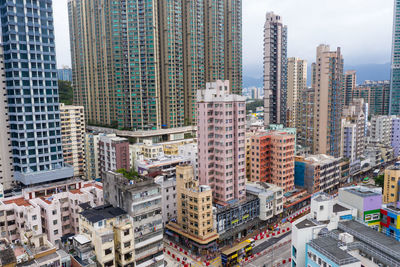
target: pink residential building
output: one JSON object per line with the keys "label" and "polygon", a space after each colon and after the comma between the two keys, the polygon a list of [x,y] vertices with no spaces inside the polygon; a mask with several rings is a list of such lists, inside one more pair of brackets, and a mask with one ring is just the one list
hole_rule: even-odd
{"label": "pink residential building", "polygon": [[4,237],[11,241],[22,240],[24,233],[30,230],[35,234],[40,234],[45,233],[49,241],[54,244],[60,241],[62,236],[69,234],[75,234],[79,233],[79,214],[85,206],[90,207],[98,206],[103,204],[103,191],[101,183],[76,180],[71,181],[65,181],[48,185],[24,189],[21,195],[0,200],[0,234]]}
{"label": "pink residential building", "polygon": [[245,162],[245,118],[246,114],[245,97],[237,95],[230,94],[229,81],[218,81],[211,83],[207,83],[206,88],[197,91],[198,121],[198,153],[199,157],[198,172],[200,184],[204,185],[208,185],[212,188],[214,201],[220,204],[226,204],[233,200],[244,200],[246,195],[245,190],[245,171],[246,167]]}

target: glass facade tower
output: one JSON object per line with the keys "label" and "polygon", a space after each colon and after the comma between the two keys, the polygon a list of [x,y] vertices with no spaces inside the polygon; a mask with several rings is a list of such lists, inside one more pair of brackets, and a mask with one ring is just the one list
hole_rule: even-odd
{"label": "glass facade tower", "polygon": [[52,0],[0,0],[2,39],[3,45],[7,95],[9,110],[9,118],[15,179],[26,185],[73,177],[73,169],[68,166],[64,166],[62,149],[58,91],[53,19]]}

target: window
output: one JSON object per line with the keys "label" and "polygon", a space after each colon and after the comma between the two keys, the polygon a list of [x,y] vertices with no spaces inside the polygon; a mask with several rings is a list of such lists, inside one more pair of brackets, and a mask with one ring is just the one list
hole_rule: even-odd
{"label": "window", "polygon": [[56,225],[57,224],[57,220],[53,220],[53,225]]}
{"label": "window", "polygon": [[131,243],[130,241],[124,243],[124,248],[128,247],[132,244]]}
{"label": "window", "polygon": [[126,236],[130,234],[130,229],[128,229],[124,231],[124,236]]}
{"label": "window", "polygon": [[105,249],[105,255],[108,255],[112,253],[112,248],[107,248],[109,249]]}
{"label": "window", "polygon": [[52,212],[52,215],[56,215],[57,213],[56,209],[55,211],[54,209]]}
{"label": "window", "polygon": [[54,235],[57,235],[58,234],[58,230],[54,230]]}

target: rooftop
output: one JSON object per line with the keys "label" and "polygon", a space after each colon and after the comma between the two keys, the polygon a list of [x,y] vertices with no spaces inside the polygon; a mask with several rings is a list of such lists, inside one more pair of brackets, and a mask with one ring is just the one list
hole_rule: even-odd
{"label": "rooftop", "polygon": [[80,234],[76,235],[72,238],[80,244],[82,245],[88,243],[89,243],[92,241],[89,239],[84,235],[83,235]]}
{"label": "rooftop", "polygon": [[332,198],[332,196],[326,193],[322,192],[318,193],[316,193],[312,198],[313,200],[318,202],[331,200]]}
{"label": "rooftop", "polygon": [[393,238],[389,237],[384,234],[377,231],[361,223],[357,222],[353,220],[343,221],[338,223],[338,229],[339,229],[348,233],[372,247],[380,251],[389,255],[389,257],[393,258],[398,261],[400,261],[400,242]]}
{"label": "rooftop", "polygon": [[156,165],[154,166],[169,164],[174,163],[178,163],[186,161],[188,161],[189,160],[185,158],[180,156],[174,156],[164,155],[164,156],[157,158],[153,159],[149,159],[145,158],[137,160],[137,164],[140,166],[144,166],[143,165],[147,166],[151,166]]}
{"label": "rooftop", "polygon": [[379,196],[382,195],[378,193],[373,191],[364,189],[365,190],[358,188],[346,188],[345,191],[352,193],[361,197]]}
{"label": "rooftop", "polygon": [[31,205],[28,200],[27,200],[22,197],[18,198],[12,199],[11,200],[7,200],[2,203],[6,204],[10,204],[14,203],[18,206],[31,206]]}
{"label": "rooftop", "polygon": [[335,212],[335,213],[349,210],[349,209],[339,204],[334,204],[333,208],[333,212]]}
{"label": "rooftop", "polygon": [[311,155],[305,158],[305,160],[312,161],[316,163],[324,164],[328,164],[333,162],[341,160],[339,158],[335,158],[335,157],[323,154],[318,154],[316,155]]}
{"label": "rooftop", "polygon": [[320,237],[309,242],[308,244],[313,248],[327,257],[331,260],[339,265],[343,265],[358,262],[359,260],[340,248],[339,245],[338,241],[333,238],[328,236],[323,236],[325,237]]}
{"label": "rooftop", "polygon": [[305,219],[301,221],[295,225],[298,229],[303,229],[315,226],[316,226],[318,225],[314,222],[310,220],[306,219]]}
{"label": "rooftop", "polygon": [[117,217],[123,215],[127,214],[125,211],[118,207],[114,207],[111,205],[104,205],[85,210],[80,213],[80,215],[86,218],[89,222],[94,223],[105,219],[109,219]]}

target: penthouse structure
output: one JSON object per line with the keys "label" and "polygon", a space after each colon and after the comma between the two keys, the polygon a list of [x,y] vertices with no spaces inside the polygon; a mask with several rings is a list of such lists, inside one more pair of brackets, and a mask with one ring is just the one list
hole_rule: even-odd
{"label": "penthouse structure", "polygon": [[245,118],[245,97],[237,95],[230,94],[229,81],[219,81],[212,83],[208,83],[205,89],[198,90],[197,94],[198,116],[198,144],[199,166],[198,172],[200,185],[208,185],[212,188],[214,201],[222,203],[227,203],[233,200],[244,200],[246,196],[245,191],[245,129],[246,125]]}
{"label": "penthouse structure", "polygon": [[249,151],[250,155],[250,181],[257,182],[266,182],[274,184],[283,188],[285,192],[292,190],[294,187],[294,170],[295,148],[295,136],[286,132],[278,131],[268,131],[251,137],[251,147]]}

